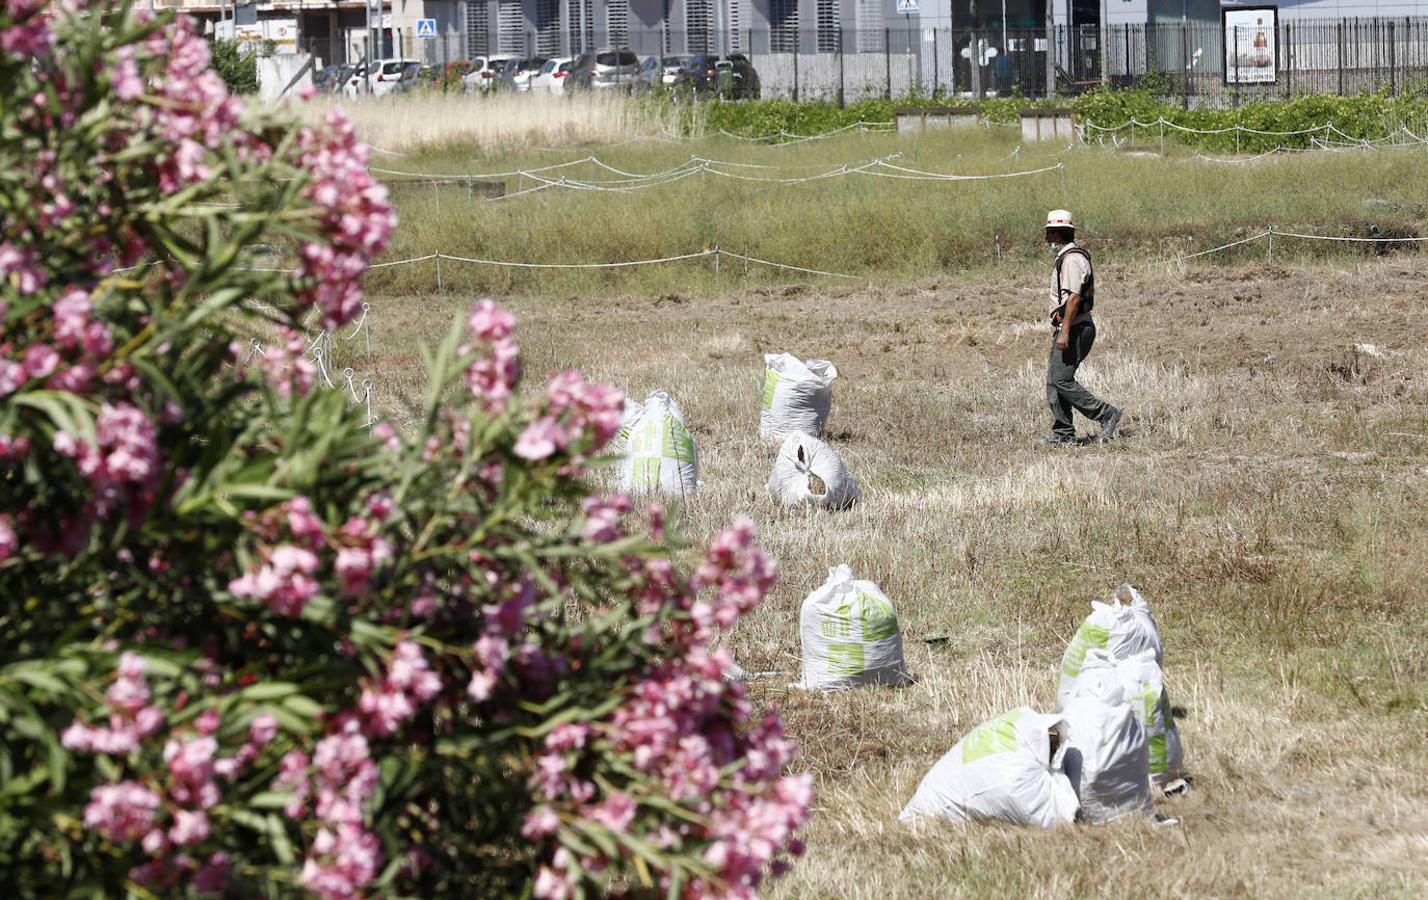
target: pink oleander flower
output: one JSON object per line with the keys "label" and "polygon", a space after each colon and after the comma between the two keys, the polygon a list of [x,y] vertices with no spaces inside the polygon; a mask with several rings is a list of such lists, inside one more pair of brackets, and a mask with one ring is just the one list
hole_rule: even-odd
{"label": "pink oleander flower", "polygon": [[624,393],[609,385],[586,382],[578,371],[568,370],[553,376],[548,386],[549,409],[551,413],[563,417],[572,441],[581,435],[589,439],[589,452],[594,452],[604,447],[620,428],[625,399]]}
{"label": "pink oleander flower", "polygon": [[309,550],[291,545],[282,545],[272,551],[269,562],[245,573],[229,583],[228,589],[234,596],[261,600],[280,615],[296,617],[320,589],[318,582],[310,576],[319,566],[318,558]]}
{"label": "pink oleander flower", "polygon": [[587,809],[588,817],[614,831],[623,833],[627,831],[634,818],[637,806],[634,800],[626,794],[615,793],[594,807]]}
{"label": "pink oleander flower", "polygon": [[256,717],[250,725],[250,740],[256,745],[261,747],[271,742],[276,736],[278,729],[277,719],[271,714],[263,713]]}
{"label": "pink oleander flower", "polygon": [[0,281],[9,281],[20,296],[33,295],[48,282],[48,277],[39,265],[39,255],[35,249],[27,247],[22,248],[8,242],[0,243]]}
{"label": "pink oleander flower", "polygon": [[522,836],[530,840],[536,840],[550,836],[556,833],[560,826],[560,819],[558,814],[547,805],[542,804],[535,807],[524,819],[521,831]]}
{"label": "pink oleander flower", "polygon": [[306,243],[299,249],[300,264],[293,278],[299,297],[309,305],[315,305],[322,311],[321,326],[329,330],[347,323],[360,311],[363,295],[359,280],[374,257],[387,245],[396,221],[395,211],[388,201],[386,187],[377,182],[367,170],[368,148],[358,141],[349,120],[341,110],[331,110],[320,129],[304,129],[298,137],[299,163],[311,173],[303,195],[319,209],[319,227],[329,239],[327,243]]}
{"label": "pink oleander flower", "polygon": [[168,838],[176,846],[186,846],[198,843],[208,838],[211,832],[208,816],[203,811],[192,811],[180,809],[174,813],[174,823],[169,829]]}
{"label": "pink oleander flower", "polygon": [[325,900],[348,900],[362,895],[362,889],[376,877],[382,858],[380,842],[358,824],[342,824],[333,829],[324,828],[319,831],[311,846],[300,877],[303,886]]}
{"label": "pink oleander flower", "polygon": [[84,824],[112,842],[119,843],[139,841],[153,826],[162,801],[159,794],[137,782],[125,782],[99,785],[91,791],[90,800],[84,811]]}
{"label": "pink oleander flower", "polygon": [[304,496],[298,496],[286,502],[282,507],[289,528],[295,539],[312,550],[321,543],[325,533],[323,522],[312,512],[310,500]]}
{"label": "pink oleander flower", "polygon": [[515,317],[489,299],[483,299],[471,310],[468,320],[468,328],[472,339],[490,344],[508,337],[513,333],[516,322]]}
{"label": "pink oleander flower", "polygon": [[291,798],[284,808],[284,814],[294,820],[305,817],[307,799],[311,792],[311,782],[308,771],[310,764],[309,756],[297,749],[290,751],[281,758],[279,766],[280,771],[272,786],[274,791],[291,793]]}
{"label": "pink oleander flower", "polygon": [[418,644],[404,640],[395,647],[386,675],[379,684],[366,684],[359,700],[358,709],[371,731],[380,737],[396,733],[404,723],[414,716],[419,708],[436,697],[441,691],[441,679],[429,666]]}
{"label": "pink oleander flower", "polygon": [[519,347],[513,339],[506,337],[495,340],[489,347],[489,356],[477,358],[466,368],[465,379],[468,387],[479,407],[489,414],[499,414],[505,411],[520,377]]}
{"label": "pink oleander flower", "polygon": [[582,501],[582,510],[587,517],[581,532],[582,539],[596,543],[609,543],[624,537],[625,533],[620,527],[620,517],[631,510],[630,498],[622,493],[611,496],[591,496]]}
{"label": "pink oleander flower", "polygon": [[569,439],[563,428],[552,418],[548,416],[541,418],[527,426],[522,432],[515,443],[514,452],[517,456],[534,461],[546,459],[565,447]]}
{"label": "pink oleander flower", "polygon": [[12,525],[12,516],[7,513],[0,513],[0,564],[12,557],[18,551],[19,545],[18,537]]}

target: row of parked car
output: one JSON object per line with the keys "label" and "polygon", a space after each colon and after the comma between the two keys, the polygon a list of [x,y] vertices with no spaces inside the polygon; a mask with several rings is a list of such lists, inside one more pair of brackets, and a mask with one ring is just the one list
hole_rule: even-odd
{"label": "row of parked car", "polygon": [[354,97],[368,94],[376,96],[409,92],[423,85],[456,84],[471,92],[511,91],[559,95],[586,90],[624,90],[631,93],[649,92],[658,88],[726,99],[759,98],[761,89],[758,73],[745,54],[695,54],[640,57],[628,49],[605,49],[568,57],[493,55],[450,64],[444,69],[408,59],[375,60],[369,72],[365,64],[325,67],[313,79],[317,88]]}

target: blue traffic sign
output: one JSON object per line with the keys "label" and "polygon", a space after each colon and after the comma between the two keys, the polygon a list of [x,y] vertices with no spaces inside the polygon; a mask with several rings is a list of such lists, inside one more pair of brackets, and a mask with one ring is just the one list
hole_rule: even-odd
{"label": "blue traffic sign", "polygon": [[436,20],[431,18],[417,19],[416,37],[420,39],[433,39],[437,38]]}

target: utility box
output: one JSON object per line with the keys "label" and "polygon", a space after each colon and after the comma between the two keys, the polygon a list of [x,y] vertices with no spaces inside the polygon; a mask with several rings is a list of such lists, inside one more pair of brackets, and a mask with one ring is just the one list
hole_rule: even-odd
{"label": "utility box", "polygon": [[1023,143],[1048,140],[1063,140],[1069,143],[1075,138],[1075,111],[1068,108],[1031,108],[1020,110],[1021,137]]}
{"label": "utility box", "polygon": [[929,130],[980,124],[982,117],[982,108],[975,106],[963,107],[903,107],[895,109],[896,132],[901,133],[911,133]]}

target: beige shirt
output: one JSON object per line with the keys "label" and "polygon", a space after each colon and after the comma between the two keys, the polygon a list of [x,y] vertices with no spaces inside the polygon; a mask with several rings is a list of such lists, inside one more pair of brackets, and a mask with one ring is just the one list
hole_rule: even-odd
{"label": "beige shirt", "polygon": [[[1070,294],[1080,294],[1083,286],[1091,271],[1089,261],[1082,253],[1074,253],[1067,257],[1067,251],[1076,246],[1074,241],[1062,248],[1057,258],[1060,268],[1060,295],[1057,289],[1057,275],[1055,265],[1051,274],[1049,289],[1049,309],[1053,312],[1067,301]],[[1091,316],[1088,311],[1081,311],[1073,325],[1089,320]]]}

